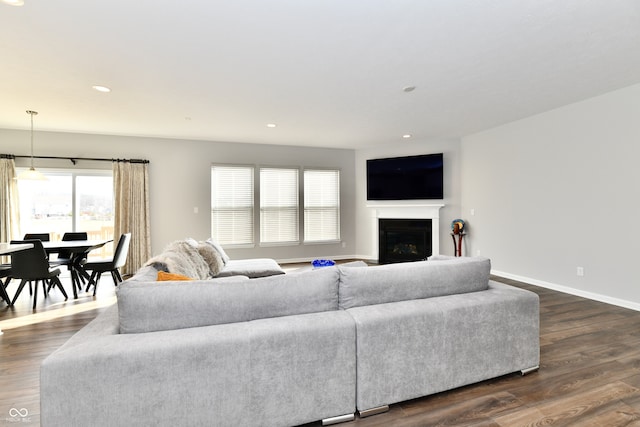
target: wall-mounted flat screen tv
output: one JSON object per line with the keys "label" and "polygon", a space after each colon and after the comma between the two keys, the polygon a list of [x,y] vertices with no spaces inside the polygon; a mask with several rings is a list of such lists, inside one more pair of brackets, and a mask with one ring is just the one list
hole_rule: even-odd
{"label": "wall-mounted flat screen tv", "polygon": [[443,153],[378,159],[367,159],[367,200],[407,200],[430,199],[443,199]]}

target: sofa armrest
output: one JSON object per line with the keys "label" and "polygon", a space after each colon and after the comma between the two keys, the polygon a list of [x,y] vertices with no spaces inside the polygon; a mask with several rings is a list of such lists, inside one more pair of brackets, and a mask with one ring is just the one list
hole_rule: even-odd
{"label": "sofa armrest", "polygon": [[85,342],[90,339],[103,336],[111,336],[119,334],[119,317],[117,304],[114,304],[106,309],[70,338],[52,354],[63,351],[68,348]]}
{"label": "sofa armrest", "polygon": [[43,426],[172,425],[205,425],[204,420],[229,420],[246,418],[246,409],[249,405],[250,370],[249,325],[245,323],[137,334],[102,335],[92,338],[88,336],[60,349],[44,360],[41,366],[41,422]]}

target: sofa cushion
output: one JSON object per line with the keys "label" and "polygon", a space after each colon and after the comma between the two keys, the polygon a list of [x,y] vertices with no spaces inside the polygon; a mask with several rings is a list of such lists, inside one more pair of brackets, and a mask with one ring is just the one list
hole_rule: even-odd
{"label": "sofa cushion", "polygon": [[490,269],[490,260],[486,258],[467,258],[459,260],[424,261],[383,265],[364,268],[344,268],[339,266],[340,274],[340,308],[346,309],[359,306],[385,303],[486,290],[488,286]]}
{"label": "sofa cushion", "polygon": [[226,278],[185,282],[155,282],[125,281],[116,289],[121,333],[137,333],[204,326],[247,321],[258,319],[334,310],[338,309],[338,271],[333,268],[326,271],[313,271],[306,275],[281,275],[249,280],[246,276],[237,276]]}
{"label": "sofa cushion", "polygon": [[237,275],[243,275],[252,278],[260,278],[275,275],[284,274],[285,272],[275,260],[267,258],[257,258],[253,259],[229,260],[224,266],[216,277],[225,277]]}
{"label": "sofa cushion", "polygon": [[226,252],[221,245],[217,242],[210,238],[208,239],[204,242],[212,246],[219,254],[224,264],[228,264],[227,263],[230,259]]}

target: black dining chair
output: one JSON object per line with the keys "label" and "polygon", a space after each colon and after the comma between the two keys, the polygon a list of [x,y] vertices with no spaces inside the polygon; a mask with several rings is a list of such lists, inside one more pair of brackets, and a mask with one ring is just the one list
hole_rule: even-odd
{"label": "black dining chair", "polygon": [[[46,241],[50,241],[50,233],[26,233],[23,238],[23,240],[31,240],[35,239],[39,240],[43,242]],[[31,283],[29,283],[29,292],[31,296],[33,293]],[[11,280],[11,279],[10,275],[5,284],[6,285],[8,285]],[[48,254],[47,257],[48,259]]]}
{"label": "black dining chair", "polygon": [[[58,254],[57,260],[51,261],[57,265],[68,265],[72,263],[73,259],[73,255],[71,251],[65,250],[61,250]],[[65,232],[62,237],[61,241],[74,241],[87,240],[88,236],[87,232]]]}
{"label": "black dining chair", "polygon": [[36,239],[42,241],[50,241],[50,234],[48,233],[26,233],[23,238],[23,240],[31,240]]}
{"label": "black dining chair", "polygon": [[42,282],[43,291],[46,297],[48,290],[46,286],[49,282],[49,289],[56,285],[67,300],[68,296],[58,277],[60,273],[59,269],[50,270],[48,259],[41,240],[33,239],[34,240],[15,241],[11,241],[12,244],[29,243],[33,243],[33,248],[13,253],[11,257],[11,267],[10,278],[22,280],[10,305],[14,304],[20,294],[26,283],[30,284],[35,281],[35,285],[33,289],[33,309],[35,309],[37,301],[38,282]]}
{"label": "black dining chair", "polygon": [[3,278],[10,276],[11,268],[10,264],[0,264],[0,297],[9,305],[11,304],[10,299],[6,291],[6,283],[1,280]]}
{"label": "black dining chair", "polygon": [[123,281],[123,280],[118,269],[125,265],[128,253],[131,237],[131,233],[126,233],[121,235],[114,253],[113,257],[109,259],[100,260],[86,263],[83,267],[87,271],[92,271],[91,276],[88,284],[86,290],[88,292],[91,286],[94,285],[94,290],[93,294],[95,297],[98,283],[103,272],[111,272],[114,283],[116,286]]}
{"label": "black dining chair", "polygon": [[[70,250],[61,250],[58,254],[57,258],[49,261],[50,266],[66,266],[70,272],[72,269],[72,265],[74,262],[84,264],[86,261],[86,254],[77,254],[75,255],[78,259],[74,258],[74,255]],[[87,232],[65,232],[62,237],[61,241],[74,241],[87,240],[88,236]],[[87,281],[89,277],[86,277],[82,274],[78,274],[77,278],[79,281],[77,286],[79,291],[81,291],[80,281],[83,284]],[[76,281],[72,279],[72,286],[76,287]]]}
{"label": "black dining chair", "polygon": [[[75,261],[74,256],[72,252],[68,250],[61,250],[55,260],[50,260],[50,265],[60,266],[63,265],[67,266],[68,269],[71,270],[71,264]],[[62,237],[61,241],[74,241],[87,240],[88,236],[87,232],[65,232]],[[84,283],[86,278],[80,274],[80,280]],[[86,256],[79,262],[83,263],[86,262]],[[84,254],[80,254],[81,257]]]}

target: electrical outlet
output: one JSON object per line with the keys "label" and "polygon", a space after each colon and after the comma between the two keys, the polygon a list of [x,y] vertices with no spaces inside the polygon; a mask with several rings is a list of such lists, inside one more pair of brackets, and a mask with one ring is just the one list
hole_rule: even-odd
{"label": "electrical outlet", "polygon": [[581,277],[584,276],[584,268],[582,267],[577,267],[576,274]]}
{"label": "electrical outlet", "polygon": [[476,250],[476,256],[480,256],[481,255],[481,251],[479,250],[480,249]]}
{"label": "electrical outlet", "polygon": [[475,208],[471,208],[470,211],[470,215],[473,216],[475,215]]}

